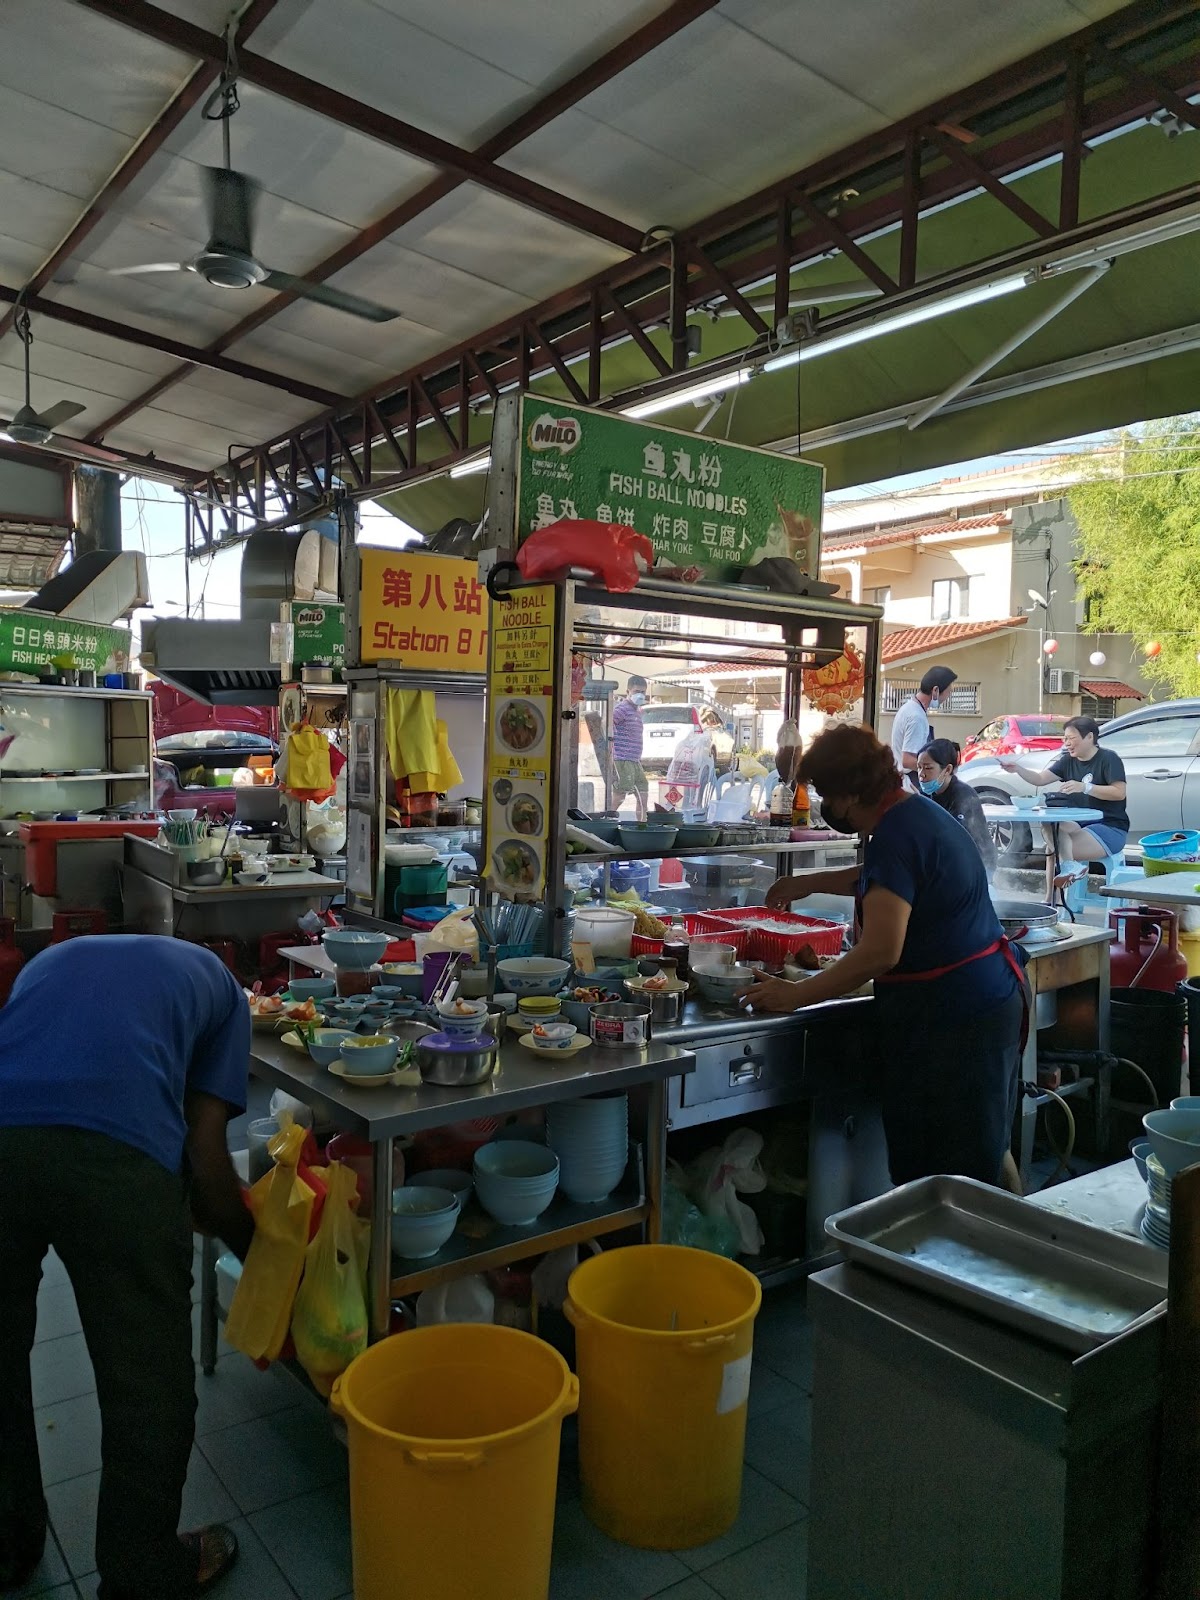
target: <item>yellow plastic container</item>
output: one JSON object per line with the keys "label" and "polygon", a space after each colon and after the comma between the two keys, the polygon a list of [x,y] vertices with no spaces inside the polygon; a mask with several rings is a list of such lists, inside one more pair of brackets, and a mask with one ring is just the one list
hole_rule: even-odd
{"label": "yellow plastic container", "polygon": [[583,1507],[591,1520],[612,1538],[643,1548],[680,1549],[708,1542],[729,1530],[739,1512],[754,1322],[762,1300],[759,1281],[736,1263],[708,1253],[678,1246],[647,1245],[608,1251],[587,1260],[571,1275],[566,1313],[577,1330],[577,1369],[580,1381],[580,1459]]}
{"label": "yellow plastic container", "polygon": [[563,1359],[548,1345],[519,1330],[489,1325],[447,1325],[414,1330],[383,1340],[358,1357],[335,1384],[330,1404],[348,1423],[355,1600],[396,1600],[411,1584],[423,1600],[548,1600],[561,1421],[578,1407],[578,1385]]}
{"label": "yellow plastic container", "polygon": [[1187,963],[1188,977],[1200,976],[1200,932],[1185,932],[1181,931],[1178,936],[1179,948]]}

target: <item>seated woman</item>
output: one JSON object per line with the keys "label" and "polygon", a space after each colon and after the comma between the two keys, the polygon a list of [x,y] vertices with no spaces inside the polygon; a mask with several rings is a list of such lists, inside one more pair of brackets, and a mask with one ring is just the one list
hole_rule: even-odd
{"label": "seated woman", "polygon": [[989,878],[994,871],[997,863],[996,847],[983,813],[982,804],[976,791],[957,776],[956,771],[960,757],[960,746],[946,738],[936,738],[919,753],[915,771],[921,793],[930,798],[963,825],[975,843]]}
{"label": "seated woman", "polygon": [[1071,820],[1056,824],[1059,867],[1055,873],[1055,828],[1043,826],[1047,849],[1047,898],[1052,901],[1054,892],[1087,873],[1087,863],[1122,853],[1131,827],[1126,809],[1126,773],[1118,754],[1099,747],[1100,725],[1091,716],[1076,716],[1064,724],[1064,752],[1042,770],[1022,765],[1017,757],[1000,757],[1000,765],[1038,788],[1057,783],[1060,795],[1075,797],[1080,807],[1093,807],[1103,813],[1100,821],[1082,824]]}
{"label": "seated woman", "polygon": [[865,838],[863,865],[811,872],[779,880],[768,893],[767,904],[780,910],[811,893],[855,894],[862,931],[853,949],[813,977],[795,983],[757,973],[739,998],[759,1011],[789,1011],[851,993],[868,980],[875,980],[874,1017],[880,1045],[883,1119],[892,1179],[896,1184],[937,1173],[961,1174],[996,1185],[1006,1168],[1028,1022],[1028,989],[1019,955],[1002,934],[978,850],[950,814],[904,789],[891,752],[868,728],[839,724],[818,735],[800,762],[799,777],[819,791],[826,825]]}

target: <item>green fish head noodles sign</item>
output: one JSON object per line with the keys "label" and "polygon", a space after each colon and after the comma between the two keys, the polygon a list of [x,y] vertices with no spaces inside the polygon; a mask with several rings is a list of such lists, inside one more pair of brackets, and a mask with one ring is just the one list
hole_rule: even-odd
{"label": "green fish head noodles sign", "polygon": [[517,459],[517,545],[535,531],[563,519],[584,519],[630,526],[653,541],[658,567],[725,582],[739,570],[771,557],[792,558],[809,576],[818,576],[824,469],[818,464],[774,452],[721,441],[524,394],[520,399]]}

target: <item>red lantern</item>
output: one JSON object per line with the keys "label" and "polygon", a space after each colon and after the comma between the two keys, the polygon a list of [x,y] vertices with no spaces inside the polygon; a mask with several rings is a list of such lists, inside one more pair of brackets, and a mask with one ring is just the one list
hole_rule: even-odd
{"label": "red lantern", "polygon": [[1042,647],[1044,652],[1048,657],[1052,657],[1059,649],[1059,642],[1055,639],[1051,638],[1046,640]]}
{"label": "red lantern", "polygon": [[1162,644],[1156,640],[1150,640],[1144,648],[1144,652],[1147,657],[1153,659],[1160,655],[1162,651]]}

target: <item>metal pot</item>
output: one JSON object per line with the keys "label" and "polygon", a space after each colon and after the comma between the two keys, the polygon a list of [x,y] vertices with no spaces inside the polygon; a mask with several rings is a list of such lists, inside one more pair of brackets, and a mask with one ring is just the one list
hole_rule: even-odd
{"label": "metal pot", "polygon": [[686,881],[694,890],[743,887],[753,883],[756,864],[754,860],[738,856],[699,856],[681,861]]}
{"label": "metal pot", "polygon": [[1018,937],[1027,931],[1045,928],[1053,929],[1057,925],[1058,913],[1054,906],[1044,903],[1011,899],[996,899],[993,904],[1003,931],[1010,938]]}
{"label": "metal pot", "polygon": [[480,1084],[490,1078],[496,1069],[499,1047],[494,1039],[486,1045],[476,1041],[456,1041],[453,1048],[429,1049],[418,1039],[414,1052],[423,1082],[443,1086],[456,1087]]}
{"label": "metal pot", "polygon": [[614,1002],[595,1005],[592,1009],[591,1018],[592,1036],[597,1045],[613,1047],[638,1046],[646,1044],[651,1036],[651,1012],[649,1004],[644,1002]]}
{"label": "metal pot", "polygon": [[677,990],[657,991],[647,991],[640,987],[634,987],[627,979],[626,986],[635,1003],[649,1004],[651,1020],[655,1024],[674,1025],[682,1021],[687,992],[686,984]]}
{"label": "metal pot", "polygon": [[189,882],[198,886],[218,886],[224,882],[228,863],[226,858],[218,857],[187,864],[187,874]]}

